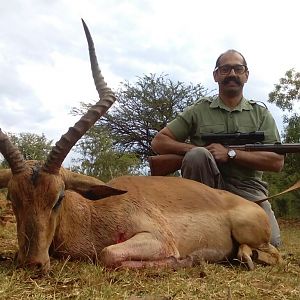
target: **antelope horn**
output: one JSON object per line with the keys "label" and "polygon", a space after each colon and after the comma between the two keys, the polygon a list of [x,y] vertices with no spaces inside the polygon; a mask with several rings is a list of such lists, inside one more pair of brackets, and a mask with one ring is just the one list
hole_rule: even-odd
{"label": "antelope horn", "polygon": [[54,175],[58,173],[63,161],[74,145],[94,124],[100,117],[104,115],[114,102],[116,98],[111,89],[106,84],[99,68],[96,55],[93,41],[87,26],[83,19],[82,21],[89,48],[89,52],[92,72],[95,84],[100,100],[88,110],[74,126],[69,128],[68,132],[62,136],[60,140],[55,145],[50,152],[44,165],[43,170]]}
{"label": "antelope horn", "polygon": [[11,169],[12,174],[17,174],[23,172],[26,168],[25,160],[24,159],[21,153],[16,146],[13,145],[6,134],[3,133],[1,129],[0,130],[0,151],[4,157],[7,161]]}

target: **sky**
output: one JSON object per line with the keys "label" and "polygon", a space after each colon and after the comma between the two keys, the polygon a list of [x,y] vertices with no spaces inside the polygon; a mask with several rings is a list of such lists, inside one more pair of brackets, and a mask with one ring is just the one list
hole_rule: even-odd
{"label": "sky", "polygon": [[227,49],[235,49],[244,54],[251,74],[244,90],[244,97],[266,103],[278,125],[279,131],[283,129],[282,121],[283,111],[267,102],[269,94],[287,70],[293,68],[300,72],[299,12],[300,2],[292,0],[279,1],[237,0],[228,1],[216,0],[203,1],[197,0],[54,0],[0,0],[0,127],[5,132],[19,133],[24,132],[44,134],[48,140],[57,141],[79,118],[70,115],[71,107],[79,107],[79,102],[91,102],[98,98],[91,74],[86,41],[80,18],[85,20],[93,37],[101,70],[109,87],[116,91],[125,80],[132,83],[145,74],[167,74],[172,80],[190,83],[200,83],[210,91],[217,88],[212,76],[216,58]]}

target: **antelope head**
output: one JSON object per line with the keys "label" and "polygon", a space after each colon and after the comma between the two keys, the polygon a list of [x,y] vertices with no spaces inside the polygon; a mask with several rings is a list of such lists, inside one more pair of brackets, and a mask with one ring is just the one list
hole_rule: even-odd
{"label": "antelope head", "polygon": [[[96,88],[98,92],[100,100],[93,106],[86,113],[74,126],[69,128],[68,132],[62,136],[52,149],[45,162],[29,161],[25,161],[21,153],[10,141],[7,135],[0,130],[0,151],[10,166],[10,170],[2,170],[0,174],[0,188],[4,187],[8,187],[8,198],[11,200],[14,213],[16,217],[19,249],[17,257],[17,261],[20,266],[33,266],[43,272],[47,272],[50,266],[49,249],[51,243],[55,232],[58,220],[58,216],[63,198],[65,189],[70,188],[74,185],[74,177],[70,176],[71,172],[61,168],[62,163],[69,152],[74,145],[99,118],[108,110],[115,100],[115,95],[106,84],[99,68],[93,42],[88,29],[84,21],[82,21],[88,43],[90,59],[92,72]],[[101,186],[105,189],[111,189],[100,181],[96,179],[92,182],[88,182],[85,189],[85,184],[81,184],[80,188],[83,195],[89,194],[92,199],[90,187]],[[110,190],[110,194],[119,194],[124,192]]]}

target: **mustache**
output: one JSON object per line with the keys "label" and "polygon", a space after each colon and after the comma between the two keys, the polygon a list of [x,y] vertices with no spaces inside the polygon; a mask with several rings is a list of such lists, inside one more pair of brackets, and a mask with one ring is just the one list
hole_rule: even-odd
{"label": "mustache", "polygon": [[231,81],[232,81],[238,84],[238,85],[242,85],[241,81],[238,77],[232,76],[228,76],[230,77],[226,77],[222,82],[222,84],[226,84],[230,82]]}

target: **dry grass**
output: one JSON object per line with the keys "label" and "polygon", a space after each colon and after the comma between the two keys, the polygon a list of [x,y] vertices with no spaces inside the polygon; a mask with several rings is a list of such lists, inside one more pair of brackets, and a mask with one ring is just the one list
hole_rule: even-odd
{"label": "dry grass", "polygon": [[274,267],[257,265],[256,269],[252,272],[247,271],[242,264],[228,265],[205,264],[201,266],[174,271],[168,270],[110,271],[89,263],[51,260],[52,270],[48,276],[41,278],[36,278],[30,271],[16,269],[13,262],[14,254],[17,248],[15,223],[9,207],[5,207],[3,200],[0,204],[0,299],[128,299],[132,300],[137,299],[260,299],[300,299],[300,222],[293,221],[281,221],[281,225],[284,243],[282,249],[285,259],[284,265]]}

